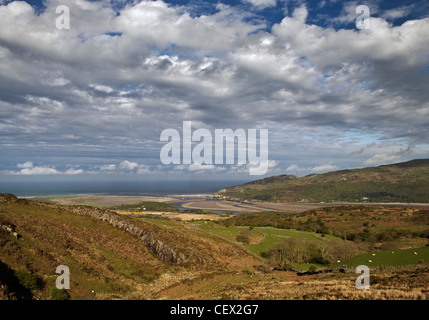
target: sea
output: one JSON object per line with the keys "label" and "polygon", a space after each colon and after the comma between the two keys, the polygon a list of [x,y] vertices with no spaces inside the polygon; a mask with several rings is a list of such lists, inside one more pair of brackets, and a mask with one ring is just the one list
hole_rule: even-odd
{"label": "sea", "polygon": [[11,193],[19,197],[31,197],[92,194],[103,195],[132,196],[148,196],[171,195],[204,194],[209,194],[214,193],[224,188],[248,182],[241,180],[217,181],[209,180],[165,180],[161,181],[153,180],[126,180],[122,181],[114,180],[91,180],[77,181],[35,180],[0,180],[0,193]]}

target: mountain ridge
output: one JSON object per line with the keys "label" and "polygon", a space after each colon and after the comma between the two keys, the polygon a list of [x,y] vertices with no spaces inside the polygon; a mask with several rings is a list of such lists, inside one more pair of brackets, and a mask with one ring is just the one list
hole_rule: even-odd
{"label": "mountain ridge", "polygon": [[320,174],[311,174],[301,177],[297,177],[293,175],[282,175],[263,178],[243,184],[220,190],[218,194],[237,200],[254,200],[288,202],[359,202],[363,201],[372,202],[429,202],[429,159],[415,159],[409,161],[372,167],[338,170]]}

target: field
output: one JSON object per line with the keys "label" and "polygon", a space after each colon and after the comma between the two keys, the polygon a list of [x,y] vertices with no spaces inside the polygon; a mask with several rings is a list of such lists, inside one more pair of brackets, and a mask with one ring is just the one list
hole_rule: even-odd
{"label": "field", "polygon": [[386,250],[378,251],[370,253],[365,253],[346,260],[340,262],[333,265],[335,267],[355,267],[359,265],[366,265],[369,267],[380,267],[393,266],[412,265],[429,263],[429,247],[420,247],[422,248],[417,248],[394,250]]}
{"label": "field", "polygon": [[[321,235],[313,232],[309,232],[294,230],[289,230],[266,227],[265,228],[257,227],[249,230],[250,243],[243,245],[249,250],[259,255],[265,252],[274,244],[285,238],[293,238],[310,241],[322,241],[331,240],[342,241],[339,238],[331,236],[322,237]],[[219,224],[204,222],[198,222],[200,223],[195,223],[201,230],[218,235],[232,241],[236,241],[236,237],[244,230],[248,230],[248,227],[243,227],[235,226],[227,227]]]}

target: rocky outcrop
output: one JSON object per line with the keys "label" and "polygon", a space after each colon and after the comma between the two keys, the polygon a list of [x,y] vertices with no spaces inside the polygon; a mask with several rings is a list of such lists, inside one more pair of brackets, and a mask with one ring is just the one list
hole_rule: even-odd
{"label": "rocky outcrop", "polygon": [[[140,238],[145,246],[151,250],[155,254],[163,261],[166,262],[175,263],[180,265],[196,263],[212,265],[214,261],[210,261],[198,254],[198,250],[195,248],[177,248],[172,240],[171,242],[165,235],[161,236],[159,231],[156,226],[151,227],[154,230],[148,230],[135,224],[128,218],[120,215],[112,211],[85,206],[68,206],[65,210],[77,215],[86,215],[98,220],[106,222],[113,226]],[[48,204],[51,206],[62,208],[61,206],[53,205]]]}
{"label": "rocky outcrop", "polygon": [[157,231],[150,231],[146,230],[141,227],[136,225],[117,214],[111,211],[81,206],[71,206],[67,210],[78,215],[88,215],[95,219],[109,223],[111,225],[138,237],[142,240],[145,245],[163,261],[180,264],[185,264],[191,259],[190,254],[186,254],[174,248],[173,244],[162,241],[157,235]]}
{"label": "rocky outcrop", "polygon": [[[85,215],[97,220],[105,222],[113,226],[140,238],[145,246],[164,262],[173,263],[181,265],[193,265],[198,264],[212,267],[217,264],[216,260],[212,258],[209,254],[205,254],[200,250],[192,245],[185,245],[189,240],[185,237],[173,232],[172,234],[155,225],[148,223],[147,228],[132,221],[133,219],[128,217],[122,216],[113,211],[86,206],[65,206],[34,201],[30,202],[45,207],[53,208],[57,210],[66,211],[76,215]],[[0,194],[0,202],[20,202],[25,203],[31,200],[20,199],[12,195],[6,194]],[[15,232],[13,226],[9,226],[4,225],[4,229],[10,232]],[[16,238],[21,237],[17,233]]]}
{"label": "rocky outcrop", "polygon": [[16,233],[15,226],[11,225],[1,225],[1,228],[5,230],[15,237],[17,239],[21,239],[22,237],[17,231]]}

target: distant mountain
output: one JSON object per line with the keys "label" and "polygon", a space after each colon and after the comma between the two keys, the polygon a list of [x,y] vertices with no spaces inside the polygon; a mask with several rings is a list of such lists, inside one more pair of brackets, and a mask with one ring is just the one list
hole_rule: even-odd
{"label": "distant mountain", "polygon": [[429,159],[417,159],[406,162],[367,168],[342,170],[320,174],[312,174],[301,178],[291,175],[283,175],[270,177],[220,190],[218,194],[234,199],[245,200],[300,202],[420,202],[425,203],[429,202]]}

